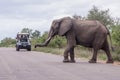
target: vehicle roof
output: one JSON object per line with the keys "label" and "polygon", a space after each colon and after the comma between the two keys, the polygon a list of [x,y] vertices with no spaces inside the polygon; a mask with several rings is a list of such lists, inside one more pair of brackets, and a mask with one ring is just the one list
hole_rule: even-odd
{"label": "vehicle roof", "polygon": [[18,33],[18,35],[29,35],[29,33]]}

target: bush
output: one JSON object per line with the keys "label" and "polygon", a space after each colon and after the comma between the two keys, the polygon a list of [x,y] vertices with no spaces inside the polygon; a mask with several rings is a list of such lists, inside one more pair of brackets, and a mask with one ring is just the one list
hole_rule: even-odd
{"label": "bush", "polygon": [[15,46],[16,42],[16,40],[11,38],[6,37],[6,39],[5,37],[2,41],[1,39],[0,47],[10,47]]}
{"label": "bush", "polygon": [[65,37],[55,36],[54,39],[52,39],[48,46],[50,47],[57,48],[61,48],[65,46],[66,45],[66,41]]}
{"label": "bush", "polygon": [[117,50],[113,53],[113,59],[116,61],[120,61],[120,48],[119,49],[115,49]]}
{"label": "bush", "polygon": [[[65,37],[55,36],[55,37],[51,39],[50,44],[49,42],[48,47],[55,48],[61,48],[65,46],[66,45],[66,41]],[[32,41],[32,45],[34,45],[40,43],[44,43],[46,40],[48,36],[48,32],[45,32],[41,37],[37,38],[33,38]]]}
{"label": "bush", "polygon": [[115,52],[113,55],[113,59],[119,61],[120,61],[120,25],[115,25],[117,26],[113,26],[112,31],[112,37],[114,44],[115,48],[114,46]]}
{"label": "bush", "polygon": [[114,41],[114,43],[118,46],[120,46],[120,25],[116,25],[118,26],[113,26],[112,33],[112,37]]}

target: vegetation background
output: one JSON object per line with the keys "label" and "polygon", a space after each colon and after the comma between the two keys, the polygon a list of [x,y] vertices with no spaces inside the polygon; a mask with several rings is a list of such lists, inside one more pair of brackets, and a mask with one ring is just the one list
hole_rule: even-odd
{"label": "vegetation background", "polygon": [[[112,43],[114,48],[114,52],[111,51],[112,55],[114,59],[114,60],[119,61],[120,61],[120,18],[115,18],[111,17],[110,12],[109,14],[110,10],[109,9],[105,10],[101,10],[99,9],[95,6],[93,6],[93,8],[89,10],[88,15],[84,17],[81,16],[76,14],[72,16],[74,17],[72,18],[83,20],[97,20],[99,21],[106,26],[109,30],[111,34],[112,38]],[[26,32],[30,34],[31,36],[30,35],[32,46],[33,46],[33,50],[47,52],[47,53],[51,53],[56,54],[63,55],[64,49],[65,51],[66,42],[67,42],[65,38],[66,37],[55,36],[51,41],[47,47],[43,47],[35,49],[34,46],[37,43],[42,43],[46,40],[48,33],[47,31],[42,34],[41,33],[39,30],[33,30],[28,28],[24,28],[19,32]],[[85,47],[80,46],[76,46],[75,51],[76,58],[77,57],[83,57],[89,59],[91,57],[92,53],[92,49],[89,49]],[[16,41],[16,39],[12,39],[12,38],[7,37],[2,40],[1,39],[0,47],[15,47]],[[103,51],[99,51],[99,54],[101,55],[98,55],[99,59],[106,60],[106,56],[104,52]]]}

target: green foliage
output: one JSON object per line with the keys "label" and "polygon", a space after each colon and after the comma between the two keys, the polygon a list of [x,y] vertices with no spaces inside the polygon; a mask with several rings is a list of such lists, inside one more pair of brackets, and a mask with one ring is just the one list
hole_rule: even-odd
{"label": "green foliage", "polygon": [[39,51],[47,53],[50,53],[58,55],[63,55],[63,53],[65,49],[63,48],[58,48],[46,47],[41,47],[39,48],[35,48],[32,50]]}
{"label": "green foliage", "polygon": [[44,34],[40,37],[37,39],[37,43],[44,43],[48,36],[48,32],[44,32]]}
{"label": "green foliage", "polygon": [[106,26],[109,26],[107,25],[111,26],[113,23],[113,21],[109,14],[109,9],[107,10],[101,10],[96,7],[97,6],[93,6],[93,7],[89,12],[87,16],[88,19],[91,20],[98,20],[99,21]]}
{"label": "green foliage", "polygon": [[117,61],[120,61],[120,48],[118,49],[117,49],[113,55],[113,59]]}
{"label": "green foliage", "polygon": [[40,31],[36,30],[33,32],[32,33],[32,38],[39,38],[41,34],[40,35]]}
{"label": "green foliage", "polygon": [[15,45],[16,41],[15,39],[9,38],[8,37],[4,38],[2,41],[1,39],[0,47],[7,47],[11,46],[11,47]]}
{"label": "green foliage", "polygon": [[46,32],[40,37],[35,39],[35,44],[40,43],[44,43],[47,38],[48,32]]}
{"label": "green foliage", "polygon": [[27,28],[23,28],[21,31],[21,33],[27,33],[32,34],[32,29]]}
{"label": "green foliage", "polygon": [[112,38],[114,42],[114,47],[115,45],[114,49],[115,47],[115,53],[113,55],[114,60],[120,61],[120,25],[115,25],[114,27],[113,25],[112,32]]}
{"label": "green foliage", "polygon": [[56,47],[60,48],[64,47],[66,45],[66,41],[65,37],[55,36],[54,39],[52,39],[48,46],[51,47],[53,47],[56,48],[54,47],[58,48]]}
{"label": "green foliage", "polygon": [[41,36],[37,38],[32,38],[31,42],[32,40],[32,45],[34,45],[40,43],[45,43],[43,42],[47,39],[48,33],[49,32],[43,32],[45,33]]}
{"label": "green foliage", "polygon": [[[64,38],[65,37],[55,36],[50,42],[48,45],[48,47],[52,47],[54,48],[57,47],[55,48],[59,47],[60,48],[65,46],[66,44],[66,39]],[[41,37],[34,39],[36,38],[32,39],[32,44],[34,45],[38,43],[44,43],[46,40],[48,36],[48,32],[45,32]]]}
{"label": "green foliage", "polygon": [[112,37],[114,41],[114,43],[118,46],[120,46],[120,25],[117,25],[113,27],[112,30]]}

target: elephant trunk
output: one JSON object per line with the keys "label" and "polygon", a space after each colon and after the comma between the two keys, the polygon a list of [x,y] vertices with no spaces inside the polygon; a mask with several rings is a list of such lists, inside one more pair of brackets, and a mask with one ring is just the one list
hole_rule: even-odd
{"label": "elephant trunk", "polygon": [[48,39],[41,45],[46,46],[47,46],[50,41],[52,37],[48,37]]}
{"label": "elephant trunk", "polygon": [[36,43],[35,48],[38,47],[43,47],[47,46],[50,41],[52,37],[48,37],[48,39],[42,44],[37,44]]}
{"label": "elephant trunk", "polygon": [[53,36],[52,37],[52,32],[51,29],[48,35],[48,38],[46,40],[43,44],[37,44],[36,43],[35,48],[38,47],[42,47],[47,46],[50,41],[51,40]]}

